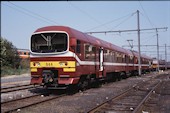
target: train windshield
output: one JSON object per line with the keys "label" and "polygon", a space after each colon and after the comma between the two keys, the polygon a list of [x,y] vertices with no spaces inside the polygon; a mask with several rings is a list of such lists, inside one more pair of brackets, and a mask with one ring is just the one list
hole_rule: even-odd
{"label": "train windshield", "polygon": [[66,51],[68,47],[66,46],[68,46],[67,41],[68,43],[68,37],[66,33],[39,33],[41,34],[36,34],[32,35],[31,40],[31,51],[37,53],[51,53],[62,52]]}

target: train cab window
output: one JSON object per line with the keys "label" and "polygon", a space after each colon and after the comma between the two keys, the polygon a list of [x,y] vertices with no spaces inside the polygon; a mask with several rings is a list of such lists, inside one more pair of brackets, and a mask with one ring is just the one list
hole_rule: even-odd
{"label": "train cab window", "polygon": [[68,47],[68,37],[66,33],[61,33],[52,32],[48,33],[41,33],[32,35],[31,40],[31,51],[37,53],[57,53],[66,51]]}
{"label": "train cab window", "polygon": [[81,41],[79,40],[77,40],[76,53],[81,53]]}

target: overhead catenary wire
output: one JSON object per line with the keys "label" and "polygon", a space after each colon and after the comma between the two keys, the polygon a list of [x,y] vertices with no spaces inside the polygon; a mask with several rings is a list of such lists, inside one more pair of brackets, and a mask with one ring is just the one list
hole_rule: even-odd
{"label": "overhead catenary wire", "polygon": [[[38,14],[27,9],[29,9],[24,8],[9,1],[7,2],[14,6],[18,8],[17,10],[27,15],[29,15],[29,16],[33,16],[37,18],[37,17],[40,18],[41,20],[44,20],[49,23],[56,24],[58,25],[59,23],[56,22],[48,18],[41,16],[40,14]],[[17,8],[11,7],[15,9]],[[11,6],[8,5],[10,8]],[[19,10],[19,9],[21,9]],[[27,12],[25,13],[25,12]],[[6,4],[5,4],[6,5]],[[27,13],[27,14],[26,13]]]}
{"label": "overhead catenary wire", "polygon": [[101,24],[90,29],[86,30],[86,32],[89,31],[94,30],[94,29],[102,27],[108,24],[110,24],[114,22],[118,21],[123,18],[128,17],[130,16],[130,18],[132,14],[133,15],[135,13],[131,13],[126,15],[115,19]]}
{"label": "overhead catenary wire", "polygon": [[133,13],[128,17],[126,18],[118,24],[111,29],[109,30],[112,30],[116,28],[128,20],[133,16],[135,16],[133,15],[137,12]]}
{"label": "overhead catenary wire", "polygon": [[[86,31],[89,31],[93,29],[94,29],[105,26],[106,27],[105,25],[107,25],[108,23],[110,23],[110,22],[104,23],[104,24],[101,24],[102,23],[93,17],[90,14],[85,11],[81,9],[75,5],[70,2],[68,2],[73,7],[79,10],[77,10],[88,16],[89,18],[91,18],[93,21],[95,21],[97,24],[100,24],[100,25],[97,26],[89,30],[86,30]],[[113,28],[111,28],[111,29],[114,29],[129,19],[130,17],[132,17],[136,12],[130,14],[130,16],[129,16],[129,14],[125,16],[121,17],[122,19],[123,17],[127,17],[128,16],[129,17],[121,22]],[[110,29],[110,28],[107,27],[107,29]],[[120,21],[120,18],[119,18]],[[117,19],[115,20],[116,21]],[[111,21],[111,22],[113,22]],[[114,20],[113,20],[114,21]]]}
{"label": "overhead catenary wire", "polygon": [[[143,37],[145,38],[142,38],[146,40],[142,40],[141,44],[142,43],[145,43],[152,39],[153,37],[157,36],[155,35],[150,35],[152,36]],[[147,38],[148,38],[148,39],[147,40]],[[151,38],[151,37],[152,37],[152,38]]]}
{"label": "overhead catenary wire", "polygon": [[13,9],[26,15],[36,19],[40,21],[42,21],[48,23],[50,23],[48,21],[44,20],[41,19],[35,16],[30,14],[18,9],[13,7],[6,4],[1,3],[3,4],[1,5],[4,5]]}
{"label": "overhead catenary wire", "polygon": [[[68,1],[67,3],[76,9],[78,9],[78,11],[86,15],[91,19],[98,24],[102,23],[88,13],[75,5]],[[108,28],[107,27],[107,29],[108,29]]]}
{"label": "overhead catenary wire", "polygon": [[[152,27],[156,27],[150,20],[143,6],[142,5],[142,4],[139,0],[139,3],[146,16],[147,20],[148,20]],[[141,12],[140,13],[143,15]]]}

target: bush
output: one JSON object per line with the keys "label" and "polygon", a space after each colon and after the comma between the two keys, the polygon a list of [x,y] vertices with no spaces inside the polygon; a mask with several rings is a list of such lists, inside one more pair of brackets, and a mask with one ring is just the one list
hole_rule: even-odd
{"label": "bush", "polygon": [[29,64],[29,59],[22,60],[19,56],[18,51],[17,53],[17,48],[9,41],[1,37],[0,39],[1,47],[1,56],[0,60],[1,64],[1,76],[6,75],[18,74],[22,74],[24,71],[24,69],[28,70]]}

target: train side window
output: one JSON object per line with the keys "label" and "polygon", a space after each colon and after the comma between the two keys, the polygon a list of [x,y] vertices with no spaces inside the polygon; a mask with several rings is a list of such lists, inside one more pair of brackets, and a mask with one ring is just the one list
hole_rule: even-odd
{"label": "train side window", "polygon": [[115,61],[117,64],[118,60],[118,54],[119,53],[115,52]]}
{"label": "train side window", "polygon": [[85,47],[84,51],[85,49],[85,59],[89,59],[90,55],[89,46],[89,44],[85,44],[84,47]]}
{"label": "train side window", "polygon": [[96,53],[96,47],[93,46],[92,49],[93,53]]}
{"label": "train side window", "polygon": [[126,63],[130,63],[129,60],[129,56],[127,54],[126,56]]}
{"label": "train side window", "polygon": [[109,62],[112,62],[112,52],[113,51],[109,50],[109,56],[108,54],[109,60]]}
{"label": "train side window", "polygon": [[120,56],[121,60],[120,58],[120,63],[123,63],[123,53],[121,53]]}
{"label": "train side window", "polygon": [[100,59],[99,58],[99,48],[96,48],[96,60]]}
{"label": "train side window", "polygon": [[77,44],[76,51],[77,53],[81,53],[81,41],[79,40],[77,40]]}
{"label": "train side window", "polygon": [[121,63],[121,53],[118,53],[118,63]]}
{"label": "train side window", "polygon": [[123,63],[123,53],[121,53],[120,56],[120,63]]}
{"label": "train side window", "polygon": [[112,55],[112,59],[114,63],[116,59],[115,56],[115,52],[113,50]]}
{"label": "train side window", "polygon": [[130,63],[133,63],[133,56],[130,55]]}
{"label": "train side window", "polygon": [[104,61],[107,61],[107,50],[105,48],[103,52],[104,54]]}
{"label": "train side window", "polygon": [[91,57],[91,59],[95,59],[96,47],[92,46]]}
{"label": "train side window", "polygon": [[95,48],[94,46],[89,44],[85,44],[85,59],[90,59],[91,60],[95,59],[96,46]]}
{"label": "train side window", "polygon": [[116,52],[116,62],[119,63],[120,61],[119,54],[120,53]]}
{"label": "train side window", "polygon": [[122,57],[122,62],[125,63],[125,54],[123,54]]}

